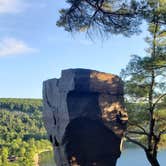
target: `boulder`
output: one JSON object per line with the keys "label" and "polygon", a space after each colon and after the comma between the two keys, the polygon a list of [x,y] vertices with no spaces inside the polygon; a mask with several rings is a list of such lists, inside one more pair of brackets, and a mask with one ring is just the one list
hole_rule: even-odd
{"label": "boulder", "polygon": [[123,82],[118,76],[114,75],[87,69],[68,69],[62,71],[61,78],[59,79],[52,79],[48,80],[43,83],[43,97],[44,109],[43,116],[44,122],[49,138],[53,145],[54,149],[55,159],[57,166],[89,166],[93,165],[102,166],[114,166],[121,153],[121,149],[120,148],[122,140],[126,127],[128,117],[124,107],[123,90]]}

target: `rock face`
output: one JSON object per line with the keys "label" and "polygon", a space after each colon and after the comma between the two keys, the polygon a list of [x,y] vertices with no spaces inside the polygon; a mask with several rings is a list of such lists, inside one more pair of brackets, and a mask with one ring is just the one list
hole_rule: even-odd
{"label": "rock face", "polygon": [[43,93],[44,109],[43,116],[45,125],[51,142],[53,143],[55,158],[57,166],[91,166],[95,165],[100,166],[115,166],[117,158],[119,157],[121,153],[120,148],[121,142],[128,118],[124,108],[123,99],[123,83],[119,77],[114,75],[87,69],[70,69],[62,71],[61,79],[52,79],[48,80],[43,83]]}

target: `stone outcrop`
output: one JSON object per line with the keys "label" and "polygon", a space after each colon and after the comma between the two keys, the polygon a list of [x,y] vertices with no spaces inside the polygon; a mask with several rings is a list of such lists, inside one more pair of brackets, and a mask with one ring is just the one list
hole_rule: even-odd
{"label": "stone outcrop", "polygon": [[120,146],[123,135],[126,128],[126,125],[128,118],[124,108],[123,99],[123,83],[119,77],[114,75],[87,69],[69,69],[62,71],[61,79],[52,79],[48,80],[43,83],[43,92],[44,110],[43,115],[44,121],[50,140],[52,143],[54,148],[55,158],[57,166],[67,166],[71,165],[76,166],[76,165],[87,166],[95,165],[100,166],[114,166],[118,157],[120,156]]}

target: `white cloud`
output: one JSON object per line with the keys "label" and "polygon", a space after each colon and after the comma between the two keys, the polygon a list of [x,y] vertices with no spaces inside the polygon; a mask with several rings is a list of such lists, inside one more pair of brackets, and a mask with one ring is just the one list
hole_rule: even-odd
{"label": "white cloud", "polygon": [[9,56],[21,54],[32,53],[37,52],[37,49],[32,48],[30,47],[24,42],[20,40],[18,40],[14,38],[5,38],[2,40],[0,40],[0,57],[5,56]]}
{"label": "white cloud", "polygon": [[32,2],[34,3],[26,2],[26,0],[0,0],[0,14],[7,14],[11,13],[10,14],[23,12],[24,11],[29,8],[33,9],[33,8],[37,9],[35,8],[45,8],[47,7],[47,3],[41,2],[40,3]]}
{"label": "white cloud", "polygon": [[23,1],[25,0],[0,0],[0,14],[14,13],[18,13],[23,11],[29,6]]}

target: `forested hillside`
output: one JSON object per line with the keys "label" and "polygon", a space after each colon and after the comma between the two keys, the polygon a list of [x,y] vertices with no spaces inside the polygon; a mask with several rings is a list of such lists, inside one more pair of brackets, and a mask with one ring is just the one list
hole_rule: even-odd
{"label": "forested hillside", "polygon": [[45,150],[51,150],[51,145],[49,141],[47,140],[46,131],[43,124],[42,117],[42,100],[36,99],[5,99],[1,98],[0,101],[0,165],[5,166],[11,165],[14,166],[20,165],[23,166],[33,166],[34,162],[34,156],[35,154]]}
{"label": "forested hillside", "polygon": [[[0,166],[34,166],[34,158],[35,154],[39,153],[46,150],[52,150],[52,147],[50,143],[47,139],[46,131],[42,119],[42,113],[43,109],[42,104],[42,100],[38,99],[7,99],[1,98],[0,101]],[[135,125],[130,126],[128,130],[137,129],[137,125],[142,125],[148,123],[148,116],[145,115],[149,112],[143,111],[146,104],[137,103],[134,104],[129,102],[126,106],[129,116],[129,121]],[[158,109],[155,113],[155,117],[159,120],[157,127],[161,128],[166,126],[166,100],[162,100],[164,101],[158,105]],[[166,147],[166,137],[164,134],[160,143],[160,147]],[[144,135],[138,138],[144,141]]]}

